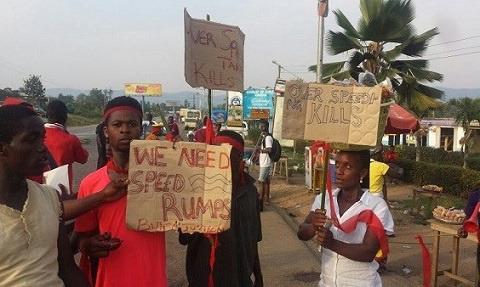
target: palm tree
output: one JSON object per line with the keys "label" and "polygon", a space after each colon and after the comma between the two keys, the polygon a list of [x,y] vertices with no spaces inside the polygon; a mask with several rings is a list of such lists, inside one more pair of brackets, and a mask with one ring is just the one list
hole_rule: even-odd
{"label": "palm tree", "polygon": [[[361,17],[358,24],[357,30],[340,10],[333,11],[336,17],[337,23],[345,31],[341,32],[328,31],[326,38],[327,50],[334,55],[349,52],[350,56],[348,61],[335,62],[322,65],[323,83],[331,78],[342,79],[351,77],[358,79],[359,73],[368,71],[374,74],[378,83],[389,77],[397,96],[396,101],[401,105],[406,107],[421,117],[429,110],[440,106],[438,99],[442,98],[443,91],[422,84],[422,82],[443,81],[443,75],[428,70],[428,61],[420,58],[426,50],[429,42],[439,32],[435,28],[416,36],[412,22],[414,18],[414,11],[410,0],[360,0]],[[309,71],[316,71],[316,66],[309,66]],[[404,59],[397,59],[402,55]]]}
{"label": "palm tree", "polygon": [[466,97],[457,99],[452,99],[447,103],[454,107],[455,111],[455,121],[463,127],[465,134],[464,138],[461,140],[462,148],[464,155],[464,162],[463,167],[467,169],[467,163],[468,153],[469,147],[473,144],[472,129],[469,127],[472,121],[480,119],[480,98],[473,99],[471,98]]}

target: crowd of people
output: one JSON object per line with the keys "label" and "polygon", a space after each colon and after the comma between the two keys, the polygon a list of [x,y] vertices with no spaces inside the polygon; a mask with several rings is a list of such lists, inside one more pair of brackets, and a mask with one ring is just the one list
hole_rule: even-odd
{"label": "crowd of people", "polygon": [[[97,127],[97,144],[100,151],[97,169],[81,180],[77,198],[61,199],[55,189],[28,179],[31,176],[39,176],[53,163],[71,164],[74,160],[84,164],[89,155],[66,130],[66,116],[64,104],[55,100],[50,103],[51,116],[45,125],[31,106],[22,102],[0,107],[0,186],[0,228],[2,235],[0,250],[0,282],[9,286],[167,286],[165,240],[165,234],[161,232],[153,233],[132,231],[126,228],[126,195],[130,142],[135,139],[140,139],[143,132],[142,121],[143,113],[138,101],[129,97],[116,97],[106,104],[102,124]],[[263,286],[257,243],[262,239],[257,190],[254,184],[255,180],[246,174],[242,168],[244,143],[240,135],[231,131],[218,131],[213,138],[212,144],[229,143],[233,148],[230,156],[232,172],[231,228],[219,234],[181,234],[179,241],[187,246],[186,276],[190,286]],[[75,240],[70,241],[63,221],[75,218]],[[168,122],[172,141],[181,141],[178,126],[169,117]],[[60,152],[60,147],[49,148],[47,141],[51,136],[55,142],[71,139],[70,145]],[[73,254],[78,248],[82,255],[79,268],[75,263]],[[210,250],[215,248],[214,265]],[[76,149],[70,157],[64,155]],[[219,244],[211,246],[212,239]],[[55,154],[52,160],[49,153]]]}
{"label": "crowd of people", "polygon": [[[73,193],[71,166],[73,162],[85,163],[90,156],[77,138],[69,133],[66,127],[68,112],[64,103],[57,100],[50,102],[47,108],[47,123],[43,122],[30,105],[22,101],[7,101],[0,109],[0,233],[0,282],[6,286],[167,286],[165,232],[138,232],[126,228],[126,213],[130,141],[143,137],[142,107],[137,100],[129,97],[117,97],[108,102],[104,110],[103,120],[96,130],[99,155],[97,170],[82,178],[77,197],[60,197],[56,189],[42,184],[38,177],[46,170],[61,165],[69,165],[69,190]],[[333,188],[316,197],[309,213],[299,227],[297,235],[300,240],[315,240],[321,248],[321,272],[319,286],[382,286],[379,270],[389,254],[388,236],[394,236],[394,224],[387,196],[385,177],[400,179],[404,171],[393,166],[399,155],[384,152],[382,145],[372,150],[350,151],[343,150],[337,151],[331,168]],[[185,274],[190,286],[263,286],[263,278],[257,244],[262,240],[260,213],[264,205],[269,205],[272,161],[269,157],[273,141],[267,120],[260,123],[261,137],[255,152],[258,156],[260,168],[257,181],[245,172],[243,166],[244,141],[241,135],[230,130],[208,129],[209,119],[205,117],[195,135],[194,141],[220,145],[226,143],[232,146],[230,157],[232,177],[231,222],[228,230],[217,234],[189,233],[179,232],[179,243],[187,246]],[[167,132],[162,125],[153,126],[147,140],[169,140],[176,142],[183,140],[174,117],[167,118]],[[480,195],[478,191],[471,195],[467,211],[471,215]],[[74,231],[69,233],[63,222],[76,218]],[[79,250],[81,254],[80,267],[74,262],[73,254]],[[465,231],[460,228],[458,236],[465,237]]]}

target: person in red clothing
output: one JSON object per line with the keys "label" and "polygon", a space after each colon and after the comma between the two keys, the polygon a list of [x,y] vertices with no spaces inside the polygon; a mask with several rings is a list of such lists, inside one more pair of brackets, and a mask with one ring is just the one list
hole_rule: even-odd
{"label": "person in red clothing", "polygon": [[[392,145],[390,145],[388,150],[386,152],[385,151],[383,156],[384,158],[384,162],[391,168],[396,171],[400,170],[399,169],[399,168],[396,164],[396,163],[398,159],[398,154],[395,150],[395,147]],[[397,184],[399,179],[388,176],[390,184],[391,183],[393,183]]]}
{"label": "person in red clothing", "polygon": [[84,149],[80,141],[76,136],[69,133],[66,129],[66,123],[68,115],[66,104],[59,100],[52,100],[47,106],[47,119],[48,121],[45,125],[46,132],[45,139],[45,144],[53,156],[56,162],[59,166],[68,165],[69,181],[70,192],[72,192],[73,174],[72,166],[74,162],[77,162],[83,164],[87,162],[89,155],[88,151]]}
{"label": "person in red clothing", "polygon": [[[85,263],[85,256],[100,258],[95,286],[117,286],[128,287],[139,286],[160,287],[167,286],[165,236],[164,232],[155,233],[135,231],[126,228],[126,210],[127,198],[123,197],[117,201],[102,205],[77,218],[75,225],[75,231],[79,233],[79,243],[80,249],[83,254],[83,263]],[[103,188],[113,179],[125,177],[128,173],[130,142],[135,139],[140,139],[142,132],[142,109],[138,101],[130,97],[122,96],[113,99],[107,103],[104,112],[104,119],[105,125],[104,132],[112,151],[112,156],[104,167],[88,175],[82,180],[79,190],[79,198],[83,198],[95,193]],[[86,268],[90,264],[80,264]]]}
{"label": "person in red clothing", "polygon": [[208,116],[204,116],[203,121],[202,119],[203,126],[195,132],[194,137],[194,141],[197,142],[206,142],[206,128],[207,124]]}

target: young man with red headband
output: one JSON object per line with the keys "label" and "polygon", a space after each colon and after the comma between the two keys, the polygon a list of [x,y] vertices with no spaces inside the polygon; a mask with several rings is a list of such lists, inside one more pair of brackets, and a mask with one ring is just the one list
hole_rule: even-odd
{"label": "young man with red headband", "polygon": [[[196,233],[192,234],[186,234],[180,233],[179,240],[181,244],[187,245],[186,270],[189,286],[245,286],[263,286],[263,279],[261,273],[258,254],[257,243],[262,239],[260,219],[260,214],[258,210],[258,197],[254,179],[243,171],[243,156],[244,142],[240,134],[233,131],[225,130],[219,132],[213,140],[213,144],[219,145],[225,143],[232,145],[231,155],[232,181],[231,221],[230,229],[221,233],[214,235]],[[255,277],[255,285],[251,279],[252,272]]]}
{"label": "young man with red headband", "polygon": [[[79,247],[84,255],[100,258],[95,286],[120,286],[124,287],[135,286],[167,286],[166,268],[165,239],[164,233],[153,233],[132,231],[126,228],[126,196],[117,201],[103,205],[77,218],[75,230],[80,233]],[[87,196],[101,189],[113,179],[126,176],[128,170],[130,142],[134,139],[139,139],[142,134],[142,110],[140,104],[133,98],[122,96],[113,99],[107,103],[104,113],[105,128],[104,133],[110,144],[112,151],[112,155],[106,166],[90,174],[80,183],[79,198]]]}

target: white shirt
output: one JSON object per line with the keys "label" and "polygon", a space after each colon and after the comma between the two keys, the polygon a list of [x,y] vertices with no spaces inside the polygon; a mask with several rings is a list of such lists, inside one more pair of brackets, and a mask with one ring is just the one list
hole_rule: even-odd
{"label": "white shirt", "polygon": [[[381,279],[377,271],[379,264],[374,260],[371,262],[362,262],[354,261],[325,248],[322,248],[322,265],[319,286],[356,286],[375,287],[382,286]],[[385,201],[381,198],[372,195],[365,189],[360,199],[355,203],[341,216],[339,216],[338,195],[341,190],[337,188],[332,192],[335,212],[340,223],[341,224],[353,216],[364,210],[372,210],[382,223],[387,234],[393,234],[393,230],[394,224],[392,216]],[[362,222],[358,222],[355,230],[350,233],[345,233],[333,225],[330,229],[335,239],[348,243],[362,243],[367,229],[366,223]],[[315,200],[312,206],[311,211],[321,208],[321,194],[316,196]],[[331,218],[331,213],[328,194],[327,192],[325,207],[327,216]]]}
{"label": "white shirt", "polygon": [[[272,162],[268,153],[260,153],[259,158],[259,166],[262,167],[270,167],[272,164]],[[270,135],[266,135],[268,136],[264,137],[261,143],[260,147],[261,149],[272,148],[273,144],[273,137]]]}

